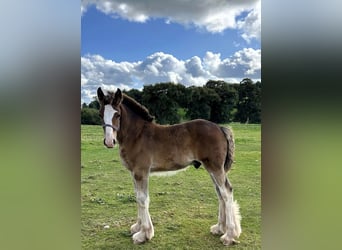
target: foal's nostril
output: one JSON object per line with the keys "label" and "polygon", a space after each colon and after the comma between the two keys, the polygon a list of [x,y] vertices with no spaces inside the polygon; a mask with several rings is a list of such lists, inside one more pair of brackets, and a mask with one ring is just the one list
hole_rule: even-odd
{"label": "foal's nostril", "polygon": [[108,148],[113,148],[116,143],[116,141],[117,140],[113,139],[113,144],[110,143],[110,140],[107,145],[106,140],[105,138],[103,141],[103,144]]}

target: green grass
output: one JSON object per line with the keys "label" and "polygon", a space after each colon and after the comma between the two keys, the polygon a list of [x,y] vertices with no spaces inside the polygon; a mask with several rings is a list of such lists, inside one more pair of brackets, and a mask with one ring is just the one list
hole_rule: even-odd
{"label": "green grass", "polygon": [[[82,249],[201,249],[225,249],[218,236],[210,235],[210,226],[217,223],[218,202],[214,187],[208,174],[203,167],[196,169],[192,167],[173,176],[165,177],[150,176],[150,212],[156,233],[152,240],[142,245],[133,245],[129,229],[136,220],[137,212],[131,175],[121,164],[117,147],[111,150],[103,147],[103,129],[99,126],[91,126],[81,125],[81,226]],[[235,163],[229,174],[229,178],[234,188],[234,197],[240,205],[242,233],[240,237],[240,244],[229,247],[233,249],[261,249],[261,146],[260,125],[246,124],[230,124],[234,131],[236,144],[236,152]],[[108,229],[103,228],[108,225]]]}

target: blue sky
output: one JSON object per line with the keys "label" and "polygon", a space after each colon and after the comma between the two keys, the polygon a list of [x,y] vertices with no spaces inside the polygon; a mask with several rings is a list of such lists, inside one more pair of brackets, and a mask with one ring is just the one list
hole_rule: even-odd
{"label": "blue sky", "polygon": [[83,0],[81,7],[82,14],[81,43],[81,102],[89,103],[96,94],[97,87],[101,86],[108,89],[120,88],[125,89],[135,88],[140,89],[145,85],[161,82],[170,82],[181,83],[187,86],[194,85],[200,86],[204,84],[210,79],[218,79],[230,82],[238,82],[247,77],[256,80],[260,79],[261,64],[260,33],[260,0],[244,1],[244,5],[236,1],[223,1],[219,0],[203,1],[200,6],[196,0],[186,2],[178,0],[164,2],[155,0],[109,1],[101,1]]}

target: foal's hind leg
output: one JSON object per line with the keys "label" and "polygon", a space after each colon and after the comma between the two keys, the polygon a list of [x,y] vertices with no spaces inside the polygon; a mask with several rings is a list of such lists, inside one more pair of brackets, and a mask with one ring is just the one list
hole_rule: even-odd
{"label": "foal's hind leg", "polygon": [[225,215],[226,217],[224,202],[219,189],[215,182],[216,182],[212,175],[210,175],[215,185],[216,192],[219,200],[219,204],[218,219],[218,223],[212,226],[211,225],[210,232],[215,235],[220,235],[224,234],[226,225]]}
{"label": "foal's hind leg", "polygon": [[241,233],[241,228],[240,223],[241,217],[239,213],[239,208],[237,203],[233,200],[233,196],[232,187],[228,180],[225,173],[223,169],[219,170],[210,172],[211,177],[215,185],[218,195],[220,204],[219,211],[219,223],[211,227],[211,232],[214,234],[223,234],[220,238],[224,245],[228,245],[236,243],[238,238]]}
{"label": "foal's hind leg", "polygon": [[150,240],[154,235],[154,230],[153,226],[148,209],[149,209],[149,205],[148,182],[148,174],[145,175],[140,173],[133,173],[134,183],[135,190],[138,207],[138,218],[137,223],[131,226],[131,233],[133,234],[132,238],[134,243],[137,244],[143,243],[147,240]]}

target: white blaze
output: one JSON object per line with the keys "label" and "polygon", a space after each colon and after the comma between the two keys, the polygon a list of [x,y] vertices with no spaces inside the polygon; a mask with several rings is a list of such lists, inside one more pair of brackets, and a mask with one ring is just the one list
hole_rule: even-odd
{"label": "white blaze", "polygon": [[[109,104],[108,104],[104,106],[104,123],[106,124],[113,125],[112,123],[112,119],[117,111]],[[113,138],[114,140],[113,131],[114,133],[113,128],[109,127],[105,127],[105,141],[107,146],[113,146]]]}

